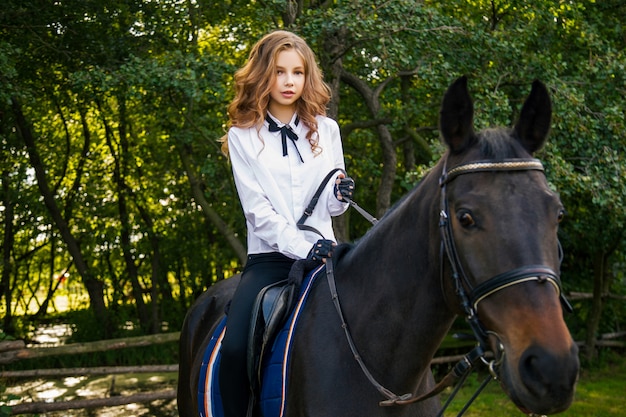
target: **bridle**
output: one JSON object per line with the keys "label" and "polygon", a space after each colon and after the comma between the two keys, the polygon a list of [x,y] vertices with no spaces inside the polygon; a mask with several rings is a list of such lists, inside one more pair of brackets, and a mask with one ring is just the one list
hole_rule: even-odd
{"label": "bridle", "polygon": [[[447,195],[447,185],[456,178],[462,175],[485,172],[498,172],[527,171],[534,170],[544,172],[543,164],[537,159],[531,158],[523,159],[517,158],[498,161],[481,161],[462,164],[447,171],[445,162],[439,182],[441,189],[441,207],[439,224],[442,232],[442,252],[446,254],[450,264],[453,284],[462,309],[479,343],[484,345],[486,351],[487,345],[484,339],[487,333],[476,317],[476,313],[480,302],[492,295],[506,288],[529,281],[536,281],[542,283],[548,282],[553,285],[565,309],[571,311],[571,307],[562,293],[559,275],[549,267],[542,265],[529,265],[517,268],[497,275],[475,286],[471,282],[468,276],[464,270],[457,251],[450,221],[449,205]],[[559,243],[559,261],[562,261],[562,251]],[[442,283],[444,268],[440,268]]]}
{"label": "bridle", "polygon": [[[326,263],[327,277],[333,301],[340,318],[350,349],[365,375],[375,388],[388,399],[380,402],[380,406],[406,405],[422,401],[440,393],[447,387],[457,385],[438,414],[442,415],[476,364],[486,364],[490,374],[483,382],[475,393],[457,416],[462,416],[474,400],[492,379],[498,379],[498,369],[504,358],[504,349],[499,340],[498,335],[484,328],[477,315],[478,306],[485,299],[506,288],[527,282],[550,283],[557,292],[564,309],[571,312],[572,308],[563,294],[559,274],[546,265],[527,265],[497,275],[477,285],[473,285],[464,270],[457,251],[450,221],[449,205],[447,195],[447,185],[456,178],[462,175],[485,172],[538,171],[544,172],[543,164],[537,159],[531,158],[517,158],[498,161],[480,161],[461,164],[447,171],[447,160],[445,161],[439,183],[441,190],[441,200],[439,224],[442,236],[440,261],[447,257],[449,262],[453,286],[464,315],[472,330],[477,341],[476,347],[463,357],[446,376],[427,393],[420,395],[411,394],[397,395],[383,386],[375,380],[363,362],[354,344],[341,308],[335,284],[332,258]],[[490,347],[488,340],[490,334],[497,339],[496,352],[489,356]],[[440,269],[442,285],[444,280],[443,264]],[[559,263],[562,259],[562,250],[559,242]]]}
{"label": "bridle", "polygon": [[[450,220],[449,205],[447,194],[447,185],[460,175],[484,172],[539,171],[544,172],[542,163],[534,158],[518,158],[499,161],[480,161],[461,164],[449,170],[446,169],[447,161],[446,159],[439,182],[441,189],[440,219],[439,223],[442,235],[441,258],[443,264],[444,255],[449,261],[454,289],[464,315],[473,332],[478,344],[462,361],[464,365],[453,368],[451,379],[464,380],[474,366],[479,360],[488,366],[490,375],[481,385],[478,390],[458,415],[461,416],[467,409],[471,403],[490,381],[498,378],[498,368],[503,359],[504,351],[498,335],[484,328],[477,315],[479,303],[494,294],[506,288],[526,282],[535,281],[542,283],[548,282],[554,287],[565,310],[571,312],[572,308],[562,292],[561,282],[558,273],[544,265],[526,265],[497,275],[475,286],[471,282],[462,265],[457,251]],[[495,359],[489,360],[485,353],[489,351],[488,334],[497,338],[496,351],[492,353]],[[460,384],[448,399],[439,415],[444,411],[460,387]],[[564,255],[559,242],[558,247],[559,265]],[[442,286],[444,281],[444,267],[440,267]]]}

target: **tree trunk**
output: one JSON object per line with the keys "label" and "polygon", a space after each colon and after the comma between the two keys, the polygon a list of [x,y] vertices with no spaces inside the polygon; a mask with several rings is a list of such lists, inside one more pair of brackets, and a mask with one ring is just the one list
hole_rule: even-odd
{"label": "tree trunk", "polygon": [[[329,69],[326,73],[325,81],[329,86],[331,90],[331,100],[328,106],[328,116],[333,119],[337,120],[340,101],[340,80],[343,69],[343,58],[346,32],[345,28],[340,28],[334,33],[324,37],[324,43],[321,48],[326,52],[320,54],[321,58]],[[339,243],[344,242],[349,242],[351,239],[349,232],[349,211],[344,214],[333,218],[333,227],[335,235]]]}
{"label": "tree trunk", "polygon": [[[58,284],[61,280],[57,281],[57,284],[55,288],[54,282],[54,278],[56,254],[56,242],[53,236],[51,236],[50,254],[49,259],[48,276],[47,291],[45,299],[39,307],[37,312],[34,315],[35,318],[45,316],[51,300],[54,295],[55,290],[58,288]],[[43,271],[40,271],[40,276],[43,276]]]}
{"label": "tree trunk", "polygon": [[161,260],[160,239],[158,234],[154,229],[154,223],[148,212],[136,198],[134,201],[147,228],[147,232],[152,250],[151,259],[151,272],[152,277],[151,298],[152,302],[151,309],[151,327],[150,332],[154,334],[160,331],[159,325],[160,321],[159,312],[160,299],[173,300],[171,289],[161,266]]}
{"label": "tree trunk", "polygon": [[[397,155],[392,136],[387,126],[382,122],[377,125],[377,131],[383,155],[383,167],[379,187],[377,193],[376,206],[376,217],[381,218],[389,208],[391,203],[391,196],[397,168]],[[366,103],[372,119],[379,120],[380,104],[379,96],[386,86],[393,78],[392,76],[373,89],[364,81],[355,75],[343,70],[341,79],[358,92]]]}
{"label": "tree trunk", "polygon": [[143,289],[139,281],[137,266],[132,252],[131,235],[131,227],[126,199],[128,191],[125,178],[126,172],[126,163],[128,152],[128,143],[126,135],[126,119],[125,102],[124,97],[118,97],[120,111],[118,128],[120,145],[117,152],[114,145],[114,135],[109,125],[106,120],[103,110],[99,104],[102,120],[105,127],[105,131],[106,141],[114,160],[114,171],[113,175],[116,187],[119,217],[121,229],[120,232],[120,238],[125,266],[127,275],[130,281],[140,327],[145,330],[150,329],[150,317],[143,298]]}
{"label": "tree trunk", "polygon": [[604,282],[606,275],[607,255],[602,252],[597,252],[593,254],[593,293],[592,306],[587,321],[587,328],[585,346],[587,360],[591,361],[597,356],[596,347],[597,335],[602,312],[603,300],[603,292],[605,287]]}
{"label": "tree trunk", "polygon": [[47,208],[67,247],[70,254],[74,260],[76,268],[82,279],[89,296],[91,307],[98,321],[103,324],[106,333],[110,330],[104,298],[103,283],[93,276],[81,251],[78,241],[73,235],[56,202],[55,196],[51,191],[46,174],[46,170],[36,148],[35,140],[31,128],[22,111],[22,107],[16,97],[11,97],[12,106],[15,116],[18,133],[24,142],[27,149],[31,165],[34,170],[40,192]]}
{"label": "tree trunk", "polygon": [[[85,165],[88,159],[91,142],[91,135],[85,109],[81,107],[78,109],[80,116],[84,140],[80,155],[80,158],[76,166],[75,173],[75,178],[68,194],[64,211],[64,218],[67,220],[71,219],[73,213],[75,197],[79,194],[81,186],[83,183],[83,176]],[[62,111],[59,106],[58,113],[62,116]]]}
{"label": "tree trunk", "polygon": [[390,207],[391,201],[391,197],[397,169],[397,154],[391,133],[386,125],[381,124],[377,128],[383,154],[383,167],[379,187],[377,194],[376,207],[376,217],[382,218],[386,212]]}
{"label": "tree trunk", "polygon": [[225,238],[239,259],[243,266],[247,258],[247,251],[245,247],[237,237],[233,231],[228,225],[210,205],[205,196],[200,183],[195,174],[190,160],[189,151],[184,145],[180,144],[176,147],[178,147],[181,160],[184,169],[187,175],[191,188],[193,197],[195,201],[201,208],[203,212],[208,219],[218,230]]}
{"label": "tree trunk", "polygon": [[8,171],[2,171],[2,203],[5,209],[4,214],[3,239],[2,252],[2,268],[0,280],[0,298],[5,298],[6,309],[6,313],[2,323],[4,332],[8,334],[13,334],[15,330],[12,318],[12,295],[11,280],[13,264],[12,258],[12,254],[14,242],[14,229],[13,225],[14,217],[14,206],[10,184]]}

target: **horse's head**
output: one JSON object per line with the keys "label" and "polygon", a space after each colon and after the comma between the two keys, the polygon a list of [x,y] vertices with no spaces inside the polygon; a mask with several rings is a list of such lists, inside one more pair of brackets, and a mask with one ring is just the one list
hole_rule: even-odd
{"label": "horse's head", "polygon": [[[467,78],[460,78],[450,86],[444,97],[440,114],[440,130],[449,150],[442,163],[442,229],[450,265],[448,277],[458,274],[459,280],[449,279],[449,298],[460,307],[465,296],[467,301],[458,312],[475,316],[479,334],[495,353],[498,364],[497,373],[503,387],[518,407],[527,413],[548,414],[560,412],[568,408],[572,402],[579,366],[577,349],[564,322],[560,295],[560,249],[557,232],[564,210],[559,198],[549,187],[540,162],[531,156],[544,145],[549,129],[551,116],[550,98],[544,85],[536,80],[522,109],[519,121],[513,129],[490,129],[477,133],[473,132],[473,105],[467,89]],[[457,286],[462,295],[453,294]]]}

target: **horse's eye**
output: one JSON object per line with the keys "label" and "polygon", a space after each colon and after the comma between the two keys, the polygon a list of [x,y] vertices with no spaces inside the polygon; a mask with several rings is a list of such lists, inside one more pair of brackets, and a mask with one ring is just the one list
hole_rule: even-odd
{"label": "horse's eye", "polygon": [[564,209],[560,209],[558,215],[557,219],[559,223],[563,220],[566,214],[566,211]]}
{"label": "horse's eye", "polygon": [[458,218],[459,222],[462,226],[466,228],[471,227],[475,225],[475,221],[470,213],[466,211],[463,211],[459,213]]}

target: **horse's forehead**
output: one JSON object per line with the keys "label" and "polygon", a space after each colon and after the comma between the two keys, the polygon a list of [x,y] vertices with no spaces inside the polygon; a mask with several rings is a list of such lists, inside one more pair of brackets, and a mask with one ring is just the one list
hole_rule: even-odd
{"label": "horse's forehead", "polygon": [[561,204],[558,195],[551,190],[542,171],[519,171],[517,172],[487,172],[463,174],[456,178],[449,186],[447,193],[447,198],[453,210],[462,208],[488,210],[493,210],[493,214],[516,213],[516,216],[533,216],[539,212],[548,212]]}

